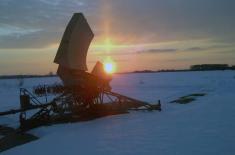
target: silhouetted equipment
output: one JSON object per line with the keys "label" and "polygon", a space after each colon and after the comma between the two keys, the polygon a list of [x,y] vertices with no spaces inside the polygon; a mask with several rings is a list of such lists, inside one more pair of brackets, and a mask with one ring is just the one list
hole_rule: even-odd
{"label": "silhouetted equipment", "polygon": [[82,13],[75,13],[72,17],[65,31],[59,47],[56,56],[54,60],[54,62],[68,69],[72,69],[76,70],[87,71],[86,58],[88,49],[91,42],[94,36],[94,35],[91,29]]}
{"label": "silhouetted equipment", "polygon": [[[112,79],[111,75],[107,74],[104,70],[103,64],[98,61],[90,74],[87,71],[86,61],[87,51],[94,35],[85,18],[82,13],[75,13],[69,23],[65,31],[55,58],[54,62],[59,64],[57,73],[64,84],[55,84],[50,86],[46,85],[40,85],[33,88],[33,93],[31,93],[25,89],[20,89],[20,108],[15,110],[11,110],[0,113],[0,116],[9,114],[20,113],[20,129],[24,131],[38,126],[64,122],[70,122],[82,120],[87,120],[108,115],[120,114],[121,113],[126,113],[130,110],[161,110],[161,106],[160,101],[158,104],[154,105],[125,96],[111,91],[111,87],[109,83]],[[44,101],[40,98],[45,97]],[[56,97],[51,98],[52,95]]]}

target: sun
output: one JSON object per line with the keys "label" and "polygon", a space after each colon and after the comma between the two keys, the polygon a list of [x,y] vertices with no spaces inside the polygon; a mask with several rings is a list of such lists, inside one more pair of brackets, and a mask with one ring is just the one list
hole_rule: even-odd
{"label": "sun", "polygon": [[114,64],[110,62],[104,64],[104,69],[106,73],[110,74],[114,73],[116,69]]}

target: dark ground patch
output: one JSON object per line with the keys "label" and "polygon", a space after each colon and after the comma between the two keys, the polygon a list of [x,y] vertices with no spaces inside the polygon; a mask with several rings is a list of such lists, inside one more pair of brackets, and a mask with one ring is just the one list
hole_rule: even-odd
{"label": "dark ground patch", "polygon": [[0,126],[0,136],[4,136],[0,139],[0,152],[2,152],[9,149],[14,147],[17,146],[33,141],[38,139],[39,138],[35,136],[30,134],[17,132],[14,128],[4,126]]}
{"label": "dark ground patch", "polygon": [[15,132],[15,129],[10,127],[5,126],[1,126],[0,124],[0,135],[2,136],[6,136],[7,135]]}
{"label": "dark ground patch", "polygon": [[169,103],[174,103],[185,104],[189,103],[197,99],[195,98],[198,97],[204,96],[207,94],[203,93],[193,93],[195,94],[191,94],[184,96],[183,96],[178,99],[172,101]]}
{"label": "dark ground patch", "polygon": [[182,97],[192,97],[205,96],[207,94],[203,93],[195,93],[193,94],[192,94],[185,96]]}

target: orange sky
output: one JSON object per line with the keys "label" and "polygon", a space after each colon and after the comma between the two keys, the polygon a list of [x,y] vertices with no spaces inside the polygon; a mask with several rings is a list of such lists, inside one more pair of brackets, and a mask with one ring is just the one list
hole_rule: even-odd
{"label": "orange sky", "polygon": [[[184,0],[175,2],[162,0],[150,0],[146,1],[138,0],[117,1],[111,0],[99,0],[95,1],[89,0],[85,0],[72,1],[74,0],[62,1],[52,0],[49,2],[42,0],[34,0],[27,2],[14,0],[7,3],[0,3],[0,75],[9,74],[46,74],[52,71],[55,73],[57,69],[57,65],[53,63],[54,58],[65,28],[73,13],[76,12],[83,12],[95,35],[88,52],[87,61],[89,72],[97,61],[110,62],[115,63],[117,72],[127,72],[137,70],[181,69],[187,68],[191,65],[205,63],[223,63],[234,65],[235,55],[235,35],[233,30],[235,25],[234,19],[235,15],[233,1],[226,0],[216,3],[212,0],[198,0],[197,2],[192,0]],[[9,8],[13,8],[10,12]]]}

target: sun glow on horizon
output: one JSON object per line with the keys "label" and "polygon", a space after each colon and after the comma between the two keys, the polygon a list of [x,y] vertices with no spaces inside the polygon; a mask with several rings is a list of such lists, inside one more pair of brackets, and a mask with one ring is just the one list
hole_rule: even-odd
{"label": "sun glow on horizon", "polygon": [[105,65],[104,63],[104,68],[105,72],[110,74],[114,73],[114,67],[112,63],[106,63]]}
{"label": "sun glow on horizon", "polygon": [[116,64],[109,56],[104,62],[104,69],[106,73],[111,74],[116,72]]}
{"label": "sun glow on horizon", "polygon": [[110,53],[114,51],[118,48],[121,48],[119,47],[120,45],[115,44],[113,40],[114,39],[109,38],[111,37],[107,37],[99,40],[93,41],[95,42],[91,44],[90,48],[92,51],[99,52]]}
{"label": "sun glow on horizon", "polygon": [[106,52],[108,52],[112,51],[112,50],[114,47],[115,46],[110,39],[111,38],[106,38],[104,44],[104,48]]}

